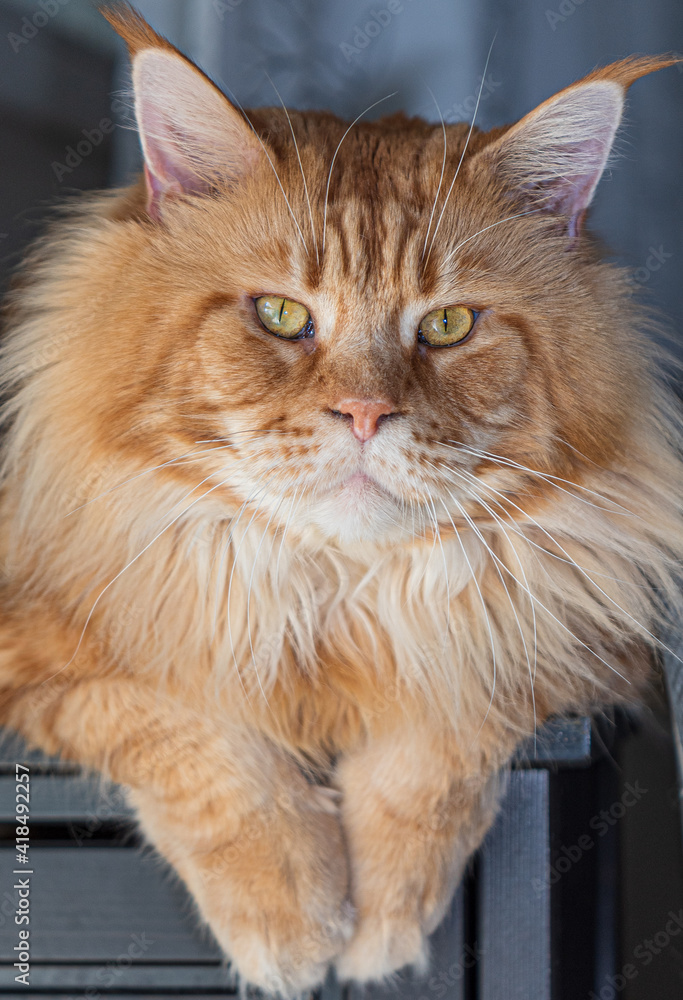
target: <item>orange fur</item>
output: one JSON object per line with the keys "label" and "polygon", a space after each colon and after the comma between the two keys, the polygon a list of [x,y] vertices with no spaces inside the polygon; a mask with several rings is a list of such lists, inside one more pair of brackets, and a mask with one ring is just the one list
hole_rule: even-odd
{"label": "orange fur", "polygon": [[[246,980],[291,993],[318,983],[333,960],[344,978],[376,979],[407,962],[425,964],[425,937],[438,923],[466,861],[494,817],[501,770],[517,743],[551,714],[637,699],[646,681],[653,635],[679,598],[675,578],[683,547],[678,413],[662,381],[626,276],[601,260],[589,236],[546,210],[525,214],[536,192],[516,185],[525,133],[538,111],[512,127],[472,135],[452,195],[437,187],[443,155],[442,128],[400,116],[349,127],[331,114],[262,109],[249,113],[255,135],[225,100],[226,129],[245,132],[223,178],[204,170],[211,191],[181,191],[173,173],[183,149],[166,140],[158,181],[85,199],[34,249],[11,303],[2,358],[7,436],[0,513],[3,624],[0,639],[1,720],[40,746],[101,770],[129,787],[144,829],[189,885],[207,922]],[[315,341],[279,341],[260,328],[251,299],[275,292],[305,303],[315,321]],[[428,311],[461,301],[480,313],[473,335],[456,348],[433,350],[417,343],[416,326]],[[336,404],[355,398],[391,400],[394,412],[364,446],[355,440]],[[106,14],[138,59],[155,50],[191,65],[127,8]],[[624,60],[587,78],[622,88],[671,60]],[[446,180],[450,182],[466,145],[467,125],[447,126]],[[361,467],[374,483],[347,485]]]}

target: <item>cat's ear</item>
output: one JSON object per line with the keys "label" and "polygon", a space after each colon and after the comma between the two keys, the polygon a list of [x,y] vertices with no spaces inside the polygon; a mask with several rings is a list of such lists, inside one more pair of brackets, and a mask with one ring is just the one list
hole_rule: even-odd
{"label": "cat's ear", "polygon": [[263,153],[261,145],[244,117],[197,67],[150,27],[127,3],[101,9],[102,13],[127,43],[131,58],[136,117],[144,158],[149,214],[159,219],[165,200],[179,195],[209,192],[220,180],[235,181],[254,167]]}
{"label": "cat's ear", "polygon": [[627,87],[637,79],[651,72],[678,63],[676,58],[643,57],[623,60],[598,70],[549,99],[508,129],[478,155],[487,161],[500,176],[520,192],[526,200],[542,211],[566,217],[569,236],[575,236],[580,228],[586,211],[607,162],[622,115]]}

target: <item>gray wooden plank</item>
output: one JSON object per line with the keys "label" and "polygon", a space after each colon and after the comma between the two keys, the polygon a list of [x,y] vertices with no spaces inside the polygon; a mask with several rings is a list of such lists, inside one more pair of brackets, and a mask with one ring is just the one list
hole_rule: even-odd
{"label": "gray wooden plank", "polygon": [[[96,776],[83,776],[53,775],[30,775],[30,822],[67,822],[75,825],[81,830],[83,838],[91,835],[106,821],[124,821],[132,818],[133,812],[127,803],[123,789]],[[15,815],[16,783],[13,775],[0,776],[0,822],[13,822]]]}
{"label": "gray wooden plank", "polygon": [[340,985],[336,977],[334,969],[330,969],[326,978],[318,994],[320,1000],[348,1000],[345,988]]}
{"label": "gray wooden plank", "polygon": [[480,1000],[550,1000],[551,980],[550,889],[547,878],[550,861],[549,828],[549,773],[540,770],[512,771],[502,810],[495,825],[485,840],[480,856],[480,876],[478,886],[478,940],[480,944]]}
{"label": "gray wooden plank", "polygon": [[396,975],[390,985],[351,986],[348,992],[349,1000],[419,1000],[428,995],[436,1000],[443,998],[450,1000],[465,1000],[465,986],[468,970],[475,959],[476,951],[464,943],[464,893],[462,885],[455,896],[448,913],[430,939],[431,960],[427,976],[419,977],[405,971]]}
{"label": "gray wooden plank", "polygon": [[28,749],[24,741],[16,732],[0,727],[0,775],[14,775],[16,762],[30,765],[33,773],[75,774],[81,770],[76,763],[61,760],[55,757],[50,757],[38,749]]}
{"label": "gray wooden plank", "polygon": [[[591,764],[591,721],[589,717],[551,719],[539,730],[536,740],[530,739],[522,745],[515,758],[515,764],[526,765],[544,765],[554,760],[564,766],[576,766]],[[0,774],[13,774],[15,762],[30,763],[35,771],[64,774],[73,774],[79,771],[78,765],[49,756],[35,750],[28,750],[19,736],[7,730],[0,729]]]}
{"label": "gray wooden plank", "polygon": [[526,741],[518,750],[513,763],[517,766],[544,766],[553,761],[564,767],[590,766],[592,760],[592,720],[586,716],[579,718],[553,718],[540,729],[534,742],[533,738]]}
{"label": "gray wooden plank", "polygon": [[[139,940],[153,942],[144,955],[147,962],[220,960],[220,952],[207,933],[201,929],[189,896],[177,879],[157,855],[129,848],[75,847],[42,847],[37,845],[30,848],[30,866],[31,944],[32,962],[114,961]],[[2,846],[0,853],[1,900],[0,955],[10,955],[17,940],[17,926],[9,919],[17,905],[18,892],[13,889],[12,872],[16,867],[14,849]]]}
{"label": "gray wooden plank", "polygon": [[[31,964],[29,987],[31,992],[36,990],[101,991],[134,989],[149,990],[210,989],[235,991],[237,985],[235,975],[228,967],[217,964],[184,965],[180,964],[152,965],[131,959],[125,951],[115,959],[105,964],[77,965],[47,965]],[[0,965],[0,996],[6,990],[16,989],[15,976],[17,970],[8,965]]]}

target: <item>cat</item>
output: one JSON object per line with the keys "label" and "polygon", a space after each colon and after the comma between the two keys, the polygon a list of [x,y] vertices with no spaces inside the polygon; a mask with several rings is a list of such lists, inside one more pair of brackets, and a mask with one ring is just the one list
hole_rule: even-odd
{"label": "cat", "polygon": [[675,59],[633,57],[594,71],[511,125],[488,131],[397,116],[350,125],[329,113],[260,108],[245,114],[126,4],[104,12],[128,44],[145,175],[129,188],[86,196],[66,211],[30,253],[8,302],[2,351],[5,440],[0,505],[2,580],[0,721],[43,749],[100,771],[126,786],[145,835],[175,868],[242,981],[292,996],[321,982],[331,965],[342,980],[377,981],[404,966],[427,967],[427,937],[440,922],[469,858],[494,820],[511,754],[551,715],[637,702],[648,684],[658,632],[680,606],[677,575],[683,549],[679,412],[626,271],[603,261],[584,219],[614,141],[629,84]]}

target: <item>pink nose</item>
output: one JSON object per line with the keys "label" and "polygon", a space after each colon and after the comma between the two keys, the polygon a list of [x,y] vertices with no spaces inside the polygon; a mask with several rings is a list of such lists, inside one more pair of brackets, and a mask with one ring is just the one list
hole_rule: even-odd
{"label": "pink nose", "polygon": [[380,418],[395,412],[393,405],[385,400],[358,400],[351,399],[342,401],[333,408],[336,412],[353,417],[353,433],[359,441],[364,442],[371,438],[377,431]]}

